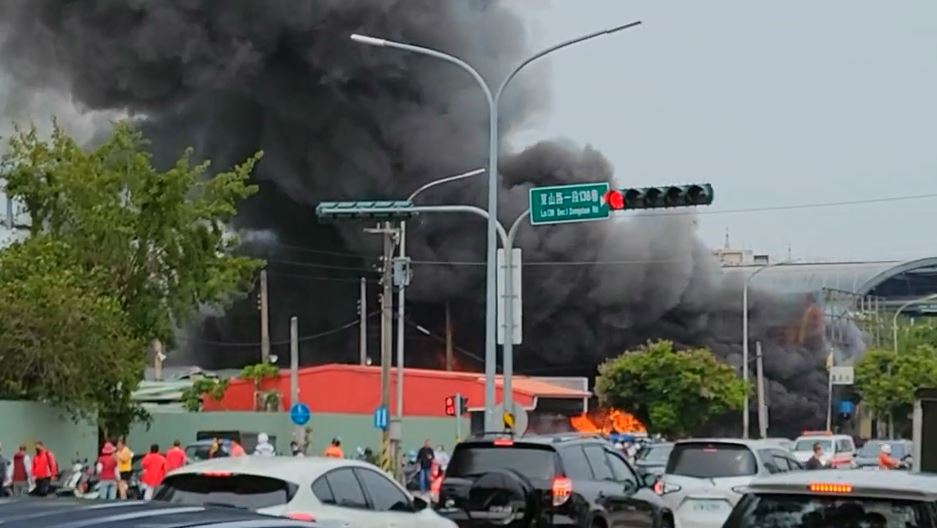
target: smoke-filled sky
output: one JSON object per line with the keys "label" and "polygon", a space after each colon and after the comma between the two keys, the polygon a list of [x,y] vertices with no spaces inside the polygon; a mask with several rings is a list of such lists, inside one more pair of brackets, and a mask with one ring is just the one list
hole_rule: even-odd
{"label": "smoke-filled sky", "polygon": [[[524,56],[547,42],[616,22],[642,18],[646,26],[595,42],[518,76],[504,100],[501,211],[506,223],[524,209],[530,186],[612,180],[643,184],[712,181],[727,207],[750,203],[774,205],[776,200],[826,201],[828,191],[802,184],[790,194],[765,187],[765,181],[793,182],[782,174],[834,156],[821,145],[778,132],[780,112],[790,126],[792,101],[761,91],[783,75],[751,57],[745,59],[720,29],[688,31],[688,24],[732,24],[696,7],[672,14],[640,3],[632,12],[613,2],[596,2],[592,10],[536,1],[520,12],[515,2],[414,0],[284,0],[272,2],[188,0],[8,0],[0,5],[0,57],[5,73],[2,108],[7,115],[38,119],[57,114],[85,138],[91,138],[114,113],[139,117],[161,160],[170,160],[185,145],[225,166],[260,148],[267,153],[255,177],[262,190],[242,206],[234,227],[244,235],[245,251],[269,259],[273,340],[283,358],[289,315],[300,316],[303,362],[345,361],[357,356],[354,330],[314,339],[312,335],[354,320],[359,276],[370,279],[370,308],[375,307],[373,264],[379,241],[355,225],[323,226],[314,221],[313,207],[321,200],[404,196],[427,181],[486,163],[486,110],[477,88],[462,72],[445,63],[392,50],[363,47],[346,38],[357,31],[437,48],[465,57],[489,79],[498,79]],[[698,216],[681,214],[574,225],[523,228],[517,242],[524,250],[524,342],[517,354],[517,369],[546,373],[591,373],[599,360],[650,338],[667,338],[687,346],[709,345],[718,356],[738,365],[740,334],[738,284],[728,284],[697,233]],[[407,247],[416,264],[408,309],[413,320],[440,333],[444,303],[451,303],[459,346],[479,354],[482,349],[484,224],[473,218],[436,216],[412,223]],[[821,345],[779,337],[778,328],[800,322],[804,298],[789,300],[758,291],[753,298],[752,336],[764,340],[773,418],[795,430],[822,416],[825,394]],[[244,364],[256,355],[257,317],[253,297],[219,317],[208,317],[185,336],[176,357],[212,366]],[[424,198],[431,203],[484,203],[483,178],[438,188]],[[407,338],[412,364],[438,365],[439,344],[417,334]],[[807,69],[796,88],[802,97],[817,80]],[[734,61],[753,93],[725,74]],[[838,188],[846,199],[869,183]],[[696,41],[706,36],[714,50],[711,58]],[[738,41],[760,38],[749,26]],[[767,235],[778,245],[781,231]],[[803,35],[788,36],[805,47]]]}

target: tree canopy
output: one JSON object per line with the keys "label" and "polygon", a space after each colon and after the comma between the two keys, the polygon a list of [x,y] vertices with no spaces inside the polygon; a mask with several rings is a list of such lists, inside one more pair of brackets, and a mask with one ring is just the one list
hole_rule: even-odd
{"label": "tree canopy", "polygon": [[914,400],[914,394],[917,389],[925,387],[937,387],[937,347],[929,344],[917,344],[912,347],[905,347],[897,353],[892,349],[870,349],[855,366],[855,387],[861,398],[863,405],[878,415],[900,417],[908,415]]}
{"label": "tree canopy", "polygon": [[671,437],[679,437],[692,434],[711,419],[728,411],[740,408],[745,399],[745,387],[732,367],[719,361],[705,348],[677,351],[670,341],[657,341],[625,353],[600,365],[595,388],[602,403],[631,413],[647,426],[649,431]]}
{"label": "tree canopy", "polygon": [[29,238],[0,251],[0,354],[0,396],[48,401],[78,412],[96,414],[103,429],[113,434],[123,434],[142,413],[129,397],[142,378],[146,347],[156,338],[172,345],[174,330],[190,322],[204,306],[224,307],[246,291],[261,261],[231,254],[238,240],[224,228],[235,214],[237,203],[257,190],[248,182],[259,153],[229,171],[210,175],[208,162],[193,164],[191,148],[164,172],[155,168],[144,137],[129,123],[119,123],[108,138],[95,148],[84,149],[56,125],[50,138],[42,138],[34,128],[17,130],[0,165],[8,196],[25,204],[31,221]]}

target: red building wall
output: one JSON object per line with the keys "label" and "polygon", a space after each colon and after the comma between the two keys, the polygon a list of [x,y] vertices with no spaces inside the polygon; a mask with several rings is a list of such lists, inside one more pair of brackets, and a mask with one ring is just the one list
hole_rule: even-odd
{"label": "red building wall", "polygon": [[[371,414],[380,405],[380,367],[369,367],[334,364],[301,369],[299,373],[300,401],[308,405],[313,413]],[[470,408],[481,407],[484,402],[484,376],[477,373],[468,373],[413,369],[406,369],[404,375],[404,414],[408,416],[445,417],[444,400],[448,396],[460,393],[468,398]],[[224,398],[219,403],[206,397],[204,407],[205,411],[235,411],[252,410],[254,389],[252,383],[241,380],[232,380]],[[281,406],[284,411],[291,406],[289,372],[281,371],[280,377],[264,383],[262,390],[277,390],[284,396]],[[528,407],[532,405],[536,394],[523,388],[523,384],[515,380],[513,393],[516,404]],[[391,414],[396,413],[396,368],[391,374]],[[497,388],[497,400],[501,401],[503,394],[499,378]]]}

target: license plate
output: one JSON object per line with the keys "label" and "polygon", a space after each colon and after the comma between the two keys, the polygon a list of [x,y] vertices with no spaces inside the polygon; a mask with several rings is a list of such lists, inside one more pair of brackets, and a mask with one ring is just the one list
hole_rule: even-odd
{"label": "license plate", "polygon": [[724,511],[727,508],[725,503],[721,501],[697,501],[692,506],[692,510],[696,512],[707,513],[711,513]]}

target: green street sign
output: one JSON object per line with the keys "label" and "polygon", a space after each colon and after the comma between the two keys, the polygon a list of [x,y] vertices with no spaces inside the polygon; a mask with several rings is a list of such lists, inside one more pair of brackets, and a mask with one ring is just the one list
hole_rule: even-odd
{"label": "green street sign", "polygon": [[539,225],[604,220],[610,216],[610,210],[604,199],[605,194],[609,191],[609,183],[589,183],[533,188],[529,189],[530,219],[531,225]]}

